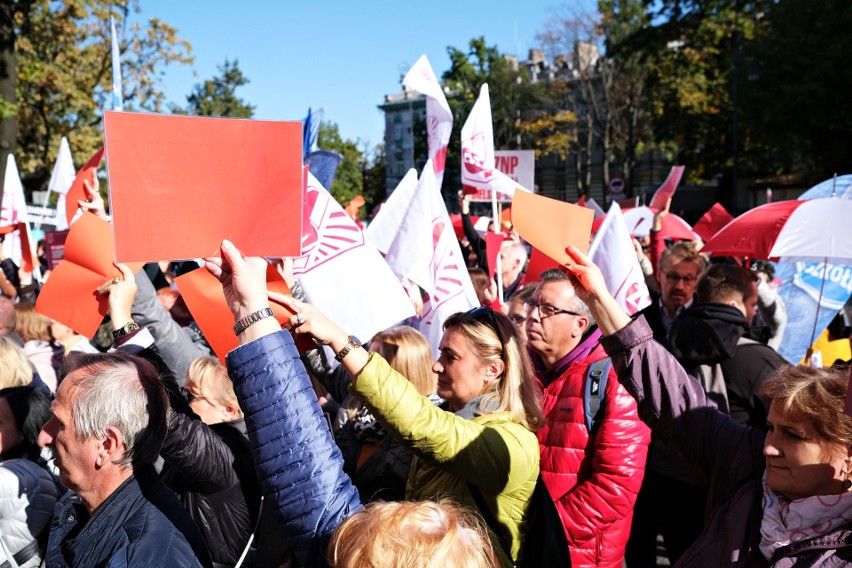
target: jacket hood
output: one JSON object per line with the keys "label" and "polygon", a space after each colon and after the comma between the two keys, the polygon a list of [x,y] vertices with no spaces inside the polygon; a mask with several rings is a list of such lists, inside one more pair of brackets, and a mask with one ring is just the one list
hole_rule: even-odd
{"label": "jacket hood", "polygon": [[716,303],[697,303],[685,311],[674,321],[669,336],[669,340],[672,354],[685,366],[710,365],[718,363],[734,356],[739,339],[748,331],[749,326],[741,312],[732,306]]}

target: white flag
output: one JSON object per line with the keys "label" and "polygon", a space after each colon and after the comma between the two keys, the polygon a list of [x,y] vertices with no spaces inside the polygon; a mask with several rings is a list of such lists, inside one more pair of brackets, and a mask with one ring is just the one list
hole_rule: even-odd
{"label": "white flag", "polygon": [[[7,160],[2,198],[2,204],[0,204],[0,227],[12,226],[23,223],[29,237],[30,249],[29,254],[31,258],[36,258],[32,249],[33,240],[30,235],[29,220],[24,192],[14,156],[9,154]],[[22,239],[19,231],[14,231],[6,235],[2,245],[3,254],[14,261],[19,266],[24,266],[22,258]]]}
{"label": "white flag", "polygon": [[113,101],[113,110],[123,111],[123,104],[122,81],[120,62],[120,54],[114,20],[112,15],[110,19],[111,29],[111,46],[113,81],[112,83]]}
{"label": "white flag", "polygon": [[423,54],[407,73],[403,80],[404,87],[417,91],[426,95],[428,159],[432,160],[437,186],[441,188],[446,162],[446,153],[452,130],[453,116],[442,88],[425,54]]}
{"label": "white flag", "polygon": [[461,144],[462,156],[461,173],[462,185],[468,190],[484,190],[488,193],[483,197],[490,197],[490,191],[497,191],[497,201],[511,201],[516,187],[526,190],[496,168],[493,137],[493,127],[489,93],[487,84],[483,84],[479,95],[461,131]]}
{"label": "white flag", "polygon": [[57,203],[56,230],[63,230],[68,228],[65,212],[65,197],[75,178],[76,174],[68,141],[66,137],[62,137],[60,143],[59,150],[49,183],[44,205],[47,206],[50,197],[50,193],[54,192],[58,194],[59,198]]}
{"label": "white flag", "polygon": [[402,286],[379,253],[365,238],[361,230],[326,189],[321,186],[314,176],[309,174],[305,197],[306,217],[303,221],[302,256],[294,259],[294,273],[302,282],[308,299],[345,330],[365,342],[378,332],[388,328],[414,315],[414,308]]}
{"label": "white flag", "polygon": [[407,278],[419,285],[426,293],[419,329],[427,337],[436,355],[442,332],[443,321],[454,313],[471,309],[479,305],[464,259],[430,162],[426,162],[418,186],[396,238],[391,246],[386,259],[396,274],[403,278]]}
{"label": "white flag", "polygon": [[618,204],[613,202],[590,247],[588,257],[601,269],[608,289],[623,308],[631,315],[649,305],[651,301],[644,275],[638,261],[631,237]]}
{"label": "white flag", "polygon": [[368,242],[372,244],[381,252],[386,254],[397,234],[416,190],[418,183],[416,170],[411,168],[398,185],[382,205],[372,221],[364,231]]}

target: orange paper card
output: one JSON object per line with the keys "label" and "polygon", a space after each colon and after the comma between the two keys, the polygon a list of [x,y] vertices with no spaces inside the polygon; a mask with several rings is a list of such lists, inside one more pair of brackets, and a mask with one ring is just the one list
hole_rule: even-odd
{"label": "orange paper card", "polygon": [[572,262],[564,250],[570,245],[574,245],[584,253],[588,250],[594,214],[594,210],[523,191],[516,191],[512,205],[512,217],[515,229],[532,246],[559,263],[564,264]]}
{"label": "orange paper card", "polygon": [[120,261],[152,261],[197,258],[209,254],[211,243],[219,243],[226,237],[240,244],[242,252],[248,256],[298,256],[300,252],[302,197],[302,126],[300,122],[281,122],[130,113],[105,111],[104,122],[111,209],[115,226],[116,253]]}
{"label": "orange paper card", "polygon": [[[107,312],[107,297],[98,295],[95,290],[108,280],[122,275],[113,265],[115,250],[111,225],[95,215],[86,214],[72,225],[65,243],[65,256],[49,277],[37,299],[36,310],[40,313],[64,324],[85,337],[92,338]],[[140,269],[142,263],[128,265],[134,273]]]}
{"label": "orange paper card", "polygon": [[[176,278],[175,281],[187,306],[212,349],[224,363],[227,353],[238,346],[238,339],[233,332],[233,316],[226,302],[221,283],[206,268],[202,267]],[[279,273],[270,265],[267,271],[267,286],[270,291],[290,295],[289,288]],[[286,308],[274,302],[269,302],[276,319],[282,326],[293,316]],[[301,336],[296,342],[299,352],[318,348],[309,337]]]}
{"label": "orange paper card", "polygon": [[85,201],[86,197],[83,182],[88,179],[91,183],[103,158],[104,148],[102,147],[90,158],[77,174],[69,190],[66,195],[65,211],[67,222],[69,226],[79,207],[78,201]]}

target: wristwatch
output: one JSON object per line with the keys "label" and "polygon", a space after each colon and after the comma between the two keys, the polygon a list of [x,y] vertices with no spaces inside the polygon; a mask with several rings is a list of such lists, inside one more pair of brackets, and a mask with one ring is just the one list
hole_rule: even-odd
{"label": "wristwatch", "polygon": [[350,335],[348,338],[347,344],[334,356],[337,361],[342,363],[343,359],[354,349],[363,347],[356,341],[354,337]]}
{"label": "wristwatch", "polygon": [[123,336],[133,331],[140,329],[140,326],[136,322],[131,320],[130,322],[126,324],[122,327],[113,331],[112,332],[113,341],[116,341]]}

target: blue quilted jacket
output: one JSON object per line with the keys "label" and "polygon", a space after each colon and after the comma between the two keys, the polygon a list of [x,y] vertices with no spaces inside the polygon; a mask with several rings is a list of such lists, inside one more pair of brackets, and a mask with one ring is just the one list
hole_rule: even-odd
{"label": "blue quilted jacket", "polygon": [[327,566],[326,551],[331,534],[344,519],[362,507],[357,491],[343,471],[343,460],[321,411],[307,374],[289,332],[282,330],[241,346],[229,353],[227,360],[228,371],[245,418],[253,456],[264,499],[270,503],[279,520],[282,538],[287,539],[302,567]]}

